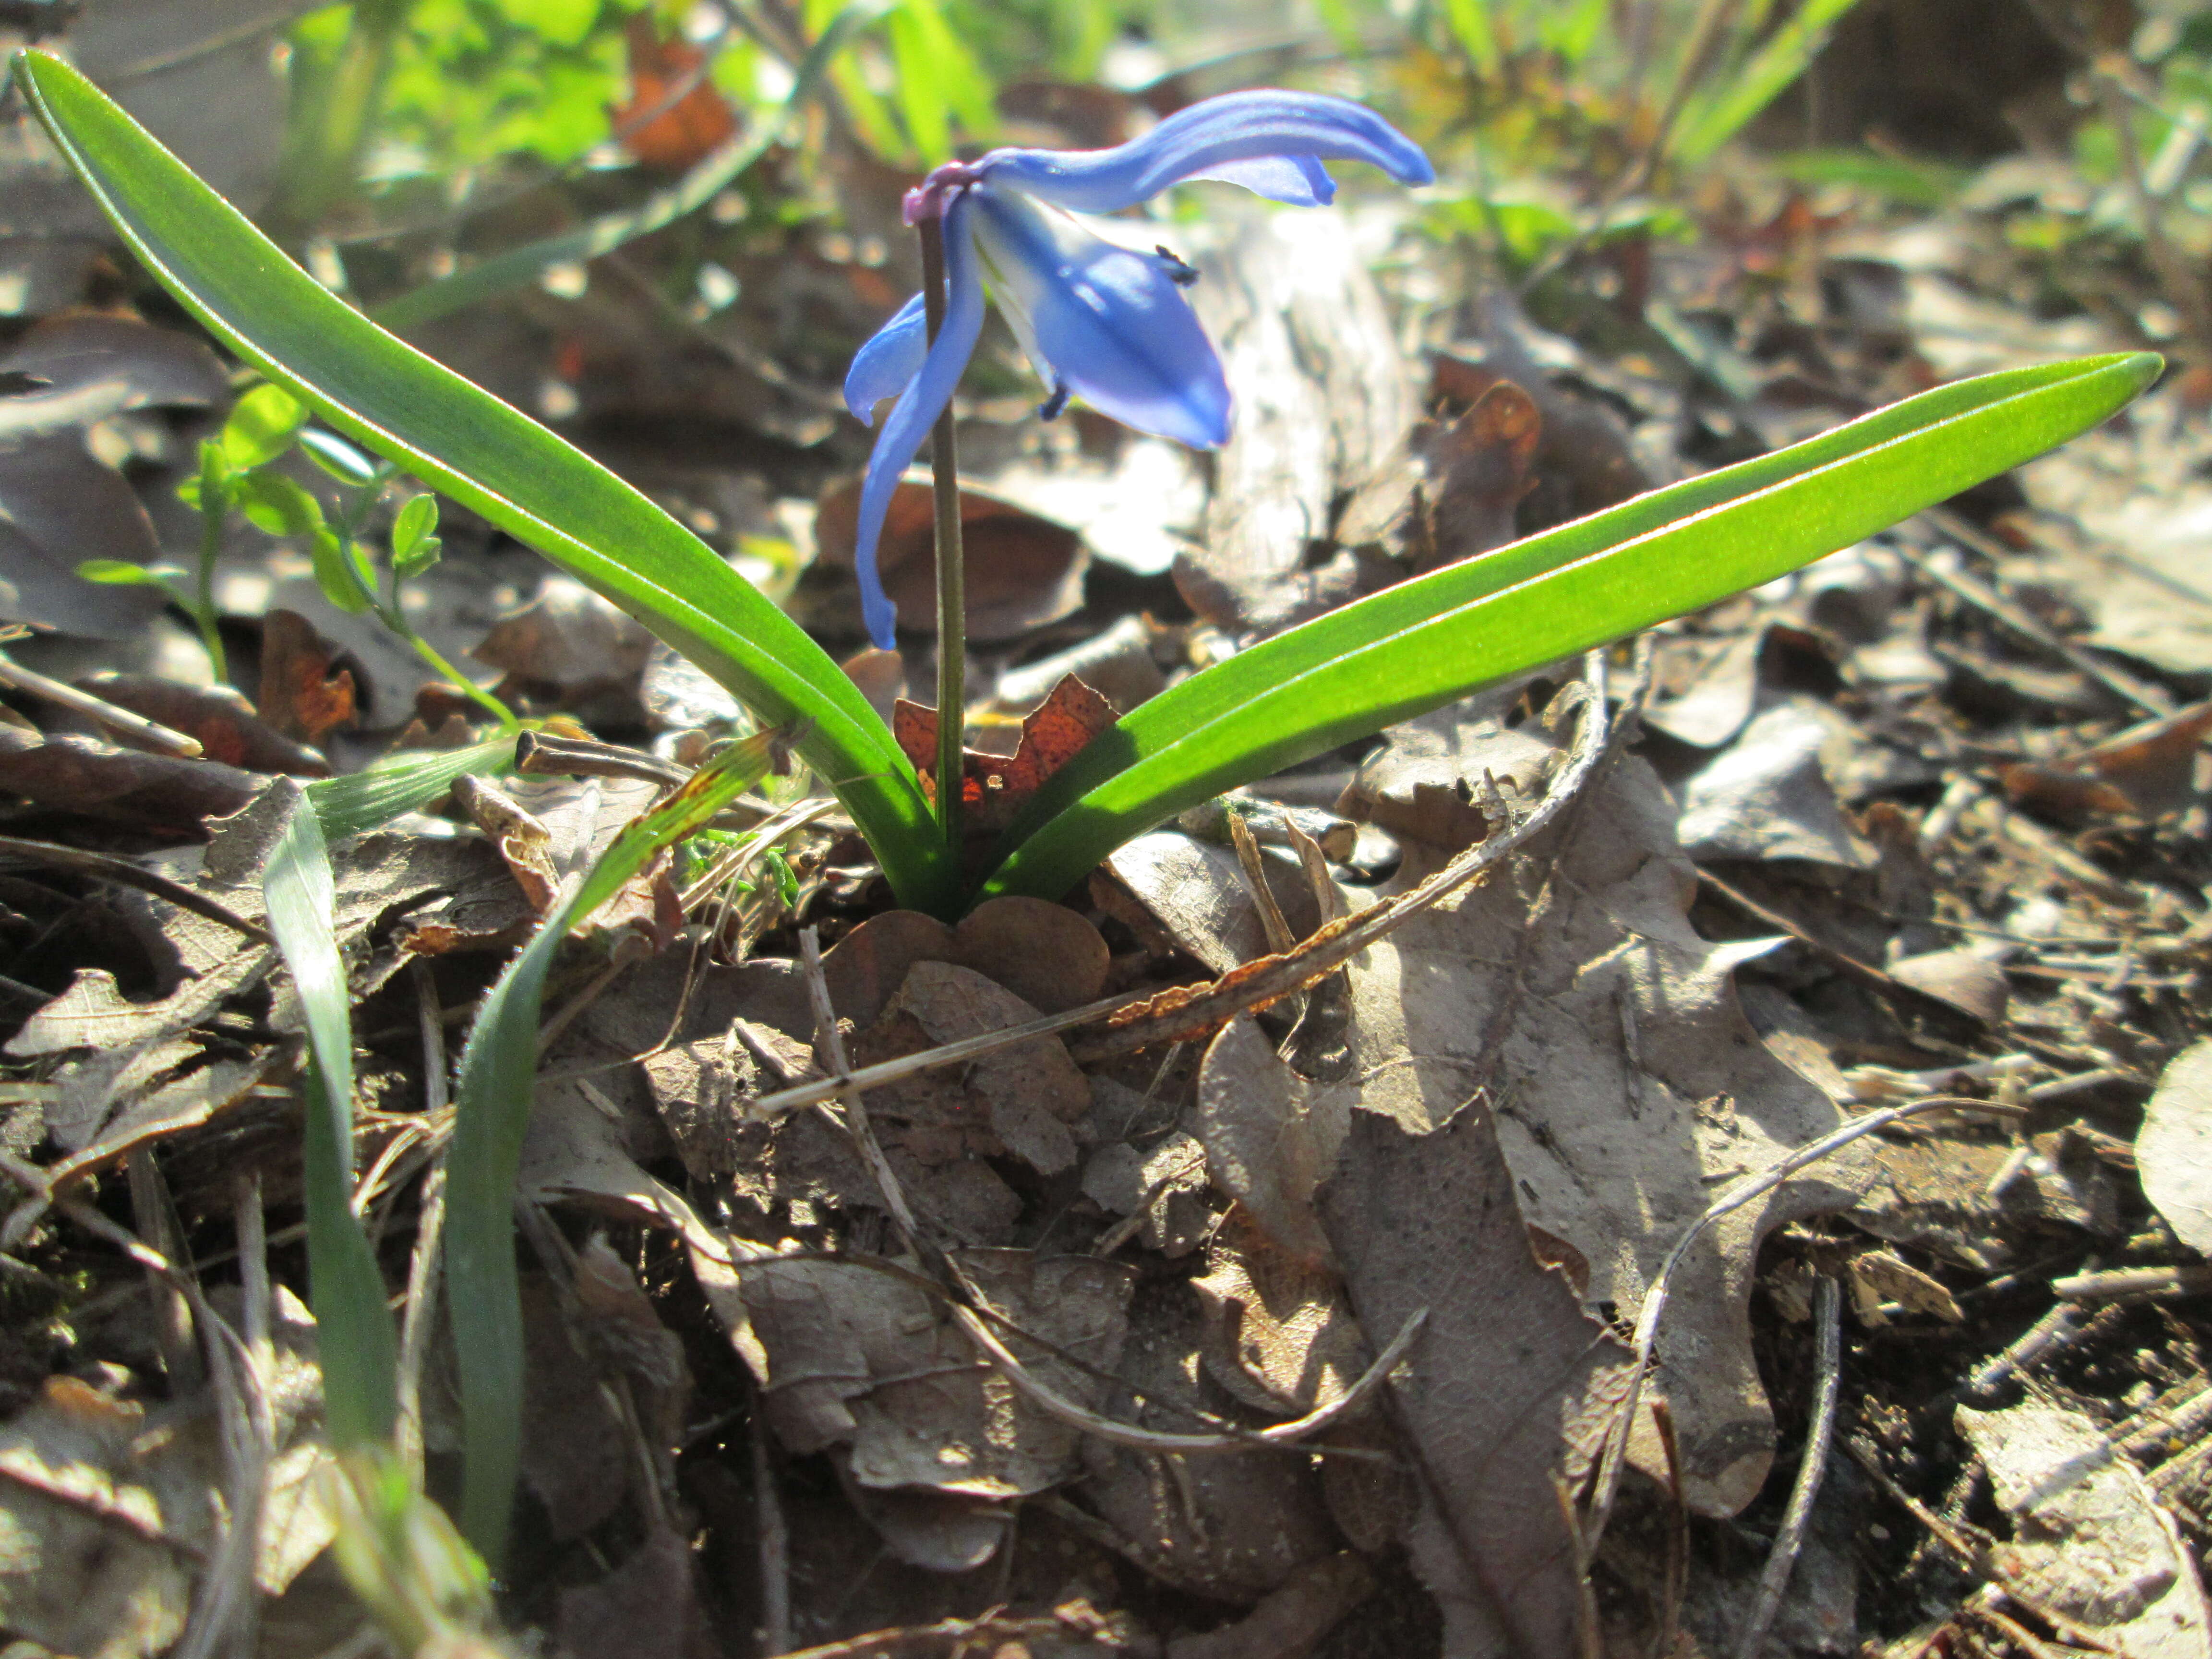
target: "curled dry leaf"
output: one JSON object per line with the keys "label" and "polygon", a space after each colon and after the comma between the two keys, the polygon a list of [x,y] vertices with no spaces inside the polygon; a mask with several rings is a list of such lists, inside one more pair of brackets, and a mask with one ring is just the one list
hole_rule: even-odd
{"label": "curled dry leaf", "polygon": [[251,802],[267,781],[258,775],[210,759],[185,760],[119,746],[92,738],[67,734],[46,736],[16,723],[0,721],[0,789],[25,798],[40,806],[188,836],[200,835],[202,820],[231,816]]}
{"label": "curled dry leaf", "polygon": [[2143,1475],[2086,1416],[2059,1407],[2027,1403],[1996,1413],[1957,1407],[1956,1424],[1987,1468],[1997,1502],[2015,1521],[2014,1540],[1996,1552],[2002,1579],[2037,1603],[2089,1627],[2113,1651],[2136,1659],[2199,1659],[2212,1648],[2212,1619],[2197,1571],[2171,1516],[2160,1506]]}
{"label": "curled dry leaf", "polygon": [[260,717],[282,735],[304,744],[317,744],[331,731],[353,722],[356,708],[356,686],[351,671],[336,665],[337,652],[299,612],[276,606],[263,619],[258,702]]}
{"label": "curled dry leaf", "polygon": [[[944,1306],[907,1278],[860,1264],[833,1260],[767,1258],[735,1266],[744,1326],[738,1348],[755,1371],[766,1417],[785,1445],[800,1454],[845,1447],[851,1476],[861,1486],[884,1492],[914,1490],[993,1503],[1043,1492],[1074,1476],[1081,1463],[1079,1432],[1039,1412],[979,1358]],[[988,1303],[1019,1328],[1006,1339],[1022,1360],[1063,1396],[1097,1408],[1105,1389],[1095,1377],[1041,1350],[1019,1333],[1030,1333],[1108,1371],[1120,1361],[1133,1275],[1120,1265],[1085,1258],[1041,1259],[1024,1250],[966,1249],[954,1257]]]}
{"label": "curled dry leaf", "polygon": [[2070,814],[2091,812],[2149,818],[2180,810],[2202,796],[2202,748],[2212,728],[2212,701],[2132,728],[2062,761],[2009,763],[1998,769],[2006,793],[2015,801]]}
{"label": "curled dry leaf", "polygon": [[1855,869],[1872,867],[1875,856],[1856,837],[1820,766],[1820,753],[1830,727],[1797,701],[1778,703],[1751,720],[1733,743],[1685,784],[1678,835],[1684,849],[1698,860],[1797,860]]}
{"label": "curled dry leaf", "polygon": [[[1040,706],[1023,718],[1018,747],[1012,757],[963,749],[963,825],[968,830],[1003,830],[1046,780],[1116,720],[1113,707],[1104,697],[1070,673],[1061,678]],[[920,775],[925,795],[934,800],[937,744],[936,710],[900,698],[895,704],[891,724],[898,744]]]}
{"label": "curled dry leaf", "polygon": [[2147,1107],[2135,1148],[2143,1190],[2178,1237],[2201,1255],[2212,1255],[2212,1040],[2195,1044],[2170,1060]]}

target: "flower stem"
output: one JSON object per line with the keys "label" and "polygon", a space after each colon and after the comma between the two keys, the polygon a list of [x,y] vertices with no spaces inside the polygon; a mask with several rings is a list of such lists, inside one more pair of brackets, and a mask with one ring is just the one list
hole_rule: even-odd
{"label": "flower stem", "polygon": [[[933,428],[932,449],[938,604],[938,685],[937,805],[945,839],[957,857],[961,847],[960,812],[963,783],[964,690],[964,562],[961,525],[954,416],[949,400]],[[920,220],[927,337],[933,343],[942,325],[946,307],[942,217],[934,216]]]}
{"label": "flower stem", "polygon": [[219,630],[218,616],[212,593],[215,569],[222,551],[222,534],[230,506],[228,497],[220,492],[210,501],[204,483],[201,503],[201,538],[191,612],[201,635],[216,683],[222,686],[228,678],[227,659]]}

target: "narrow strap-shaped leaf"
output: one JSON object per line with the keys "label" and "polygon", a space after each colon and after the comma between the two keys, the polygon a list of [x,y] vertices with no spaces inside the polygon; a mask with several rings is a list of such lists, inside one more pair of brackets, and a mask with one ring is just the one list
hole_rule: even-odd
{"label": "narrow strap-shaped leaf", "polygon": [[396,1417],[396,1339],[381,1271],[366,1232],[353,1211],[352,1067],[349,989],[336,941],[334,882],[318,816],[295,784],[277,784],[295,797],[263,876],[267,923],[292,975],[309,1037],[304,1167],[311,1306],[317,1320],[327,1419],[333,1443],[342,1450],[389,1441]]}
{"label": "narrow strap-shaped leaf", "polygon": [[599,216],[578,228],[511,248],[373,307],[372,317],[386,328],[402,331],[538,279],[554,264],[589,260],[671,224],[708,204],[785,135],[793,117],[810,100],[836,56],[863,28],[885,15],[890,0],[855,0],[836,15],[802,59],[787,96],[750,124],[745,132],[715,148],[671,188],[656,192],[636,208]]}
{"label": "narrow strap-shaped leaf", "polygon": [[463,774],[495,776],[512,765],[516,741],[511,735],[456,750],[410,753],[391,757],[362,771],[318,781],[305,786],[306,798],[315,811],[325,840],[336,840],[375,829],[441,796]]}
{"label": "narrow strap-shaped leaf", "polygon": [[635,489],[540,425],[384,331],[321,287],[76,70],[44,53],[26,51],[15,58],[16,82],[81,179],[146,268],[217,336],[346,433],[497,524],[617,604],[773,723],[811,720],[799,750],[836,788],[907,904],[940,908],[953,896],[953,873],[911,768],[857,688],[802,630],[699,539]]}
{"label": "narrow strap-shaped leaf", "polygon": [[1134,709],[1049,781],[1006,837],[1004,860],[981,891],[1058,896],[1122,842],[1195,802],[1543,664],[1625,635],[1781,575],[2026,460],[2108,418],[2156,377],[2158,357],[2130,353],[1996,374],[1933,390],[1788,449],[1694,479],[1378,593],[1226,659]]}
{"label": "narrow strap-shaped leaf", "polygon": [[455,1095],[456,1119],[447,1166],[446,1274],[459,1380],[465,1445],[462,1531],[495,1567],[501,1559],[520,1463],[524,1359],[520,1294],[514,1259],[512,1204],[537,1071],[541,1004],[546,977],[568,933],[643,868],[654,854],[704,825],[723,805],[766,775],[781,732],[770,731],[732,746],[699,769],[675,794],[624,828],[584,878],[566,891],[484,998],[460,1063]]}

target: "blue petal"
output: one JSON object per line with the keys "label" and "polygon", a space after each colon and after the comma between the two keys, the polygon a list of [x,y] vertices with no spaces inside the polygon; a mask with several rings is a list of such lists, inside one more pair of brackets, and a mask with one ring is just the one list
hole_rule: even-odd
{"label": "blue petal", "polygon": [[927,349],[924,295],[917,292],[855,355],[843,385],[847,407],[865,425],[872,425],[877,404],[902,392],[921,369]]}
{"label": "blue petal", "polygon": [[1167,118],[1142,137],[1114,149],[1084,152],[1009,149],[991,152],[975,166],[992,185],[1008,185],[1075,210],[1104,214],[1136,205],[1183,179],[1218,172],[1224,165],[1267,157],[1370,161],[1402,184],[1433,183],[1434,170],[1419,148],[1376,113],[1352,101],[1326,95],[1281,90],[1251,90],[1202,100]]}
{"label": "blue petal", "polygon": [[1207,180],[1233,183],[1270,200],[1297,206],[1326,206],[1334,200],[1335,184],[1317,159],[1309,155],[1271,155],[1224,162],[1188,175],[1186,181]]}
{"label": "blue petal", "polygon": [[896,648],[896,610],[884,591],[877,565],[878,544],[898,480],[952,396],[980,335],[984,301],[970,227],[972,191],[956,198],[944,216],[948,309],[939,334],[884,421],[868,463],[860,504],[855,552],[864,617],[872,641],[881,649]]}
{"label": "blue petal", "polygon": [[994,296],[1048,380],[1126,425],[1200,447],[1218,447],[1228,434],[1231,404],[1220,361],[1180,288],[1160,258],[1129,251],[1099,237],[1062,213],[992,183],[972,189],[975,239],[994,283]]}

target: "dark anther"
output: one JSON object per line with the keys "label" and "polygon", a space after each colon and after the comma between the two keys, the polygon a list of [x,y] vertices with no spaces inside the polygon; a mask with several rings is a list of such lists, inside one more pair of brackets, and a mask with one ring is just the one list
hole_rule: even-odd
{"label": "dark anther", "polygon": [[1063,412],[1070,398],[1070,390],[1064,383],[1054,386],[1046,402],[1040,406],[1039,414],[1042,419],[1047,422],[1052,421]]}
{"label": "dark anther", "polygon": [[1200,272],[1164,245],[1156,245],[1156,253],[1167,267],[1167,273],[1172,282],[1180,286],[1188,287],[1199,281]]}

